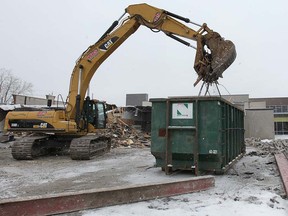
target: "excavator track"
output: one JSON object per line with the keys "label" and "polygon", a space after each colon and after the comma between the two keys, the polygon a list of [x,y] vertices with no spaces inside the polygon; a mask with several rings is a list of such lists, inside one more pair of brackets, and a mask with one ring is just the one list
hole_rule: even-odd
{"label": "excavator track", "polygon": [[46,140],[47,137],[45,136],[36,136],[34,137],[26,137],[20,140],[15,141],[13,145],[12,146],[12,155],[14,159],[21,160],[32,160],[41,155],[41,150],[40,143],[41,143]]}
{"label": "excavator track", "polygon": [[90,160],[93,156],[100,155],[101,155],[106,152],[110,151],[111,146],[111,142],[110,138],[106,137],[93,136],[87,135],[89,136],[85,136],[78,138],[76,138],[71,141],[70,148],[70,155],[71,159],[76,160]]}

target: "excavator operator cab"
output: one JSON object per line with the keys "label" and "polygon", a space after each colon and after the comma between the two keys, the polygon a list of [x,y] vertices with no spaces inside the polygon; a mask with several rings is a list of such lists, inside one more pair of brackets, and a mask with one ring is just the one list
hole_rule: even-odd
{"label": "excavator operator cab", "polygon": [[96,105],[96,108],[97,118],[94,125],[95,128],[102,128],[102,129],[106,128],[106,118],[107,118],[105,110],[105,104],[102,102],[98,102],[94,105]]}
{"label": "excavator operator cab", "polygon": [[91,98],[87,97],[84,102],[82,117],[82,118],[84,121],[85,128],[88,128],[88,124],[91,124],[95,127],[93,128],[102,129],[106,128],[106,113],[105,104],[106,103],[95,100],[91,100],[89,99]]}

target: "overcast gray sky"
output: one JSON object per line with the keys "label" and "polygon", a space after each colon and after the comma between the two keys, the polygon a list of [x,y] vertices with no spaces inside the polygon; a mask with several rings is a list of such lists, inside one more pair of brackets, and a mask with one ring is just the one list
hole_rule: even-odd
{"label": "overcast gray sky", "polygon": [[[33,84],[34,96],[44,96],[50,93],[55,95],[62,94],[65,100],[68,93],[70,78],[76,60],[88,46],[95,43],[111,24],[114,20],[118,19],[128,5],[142,3],[142,1],[128,0],[124,1],[110,0],[0,0],[0,68],[11,70],[13,74]],[[280,97],[287,96],[288,90],[286,66],[288,60],[287,55],[288,21],[288,0],[282,0],[244,0],[240,1],[222,0],[217,1],[213,0],[200,1],[186,0],[152,0],[147,0],[146,3],[189,18],[193,21],[201,24],[206,22],[211,29],[218,32],[225,38],[231,40],[235,43],[237,51],[237,57],[235,61],[224,73],[224,78],[218,81],[232,94],[248,94],[252,97]],[[134,34],[107,59],[96,72],[90,86],[90,90],[94,97],[118,105],[124,105],[126,93],[148,93],[150,98],[157,97],[198,95],[200,85],[194,89],[193,84],[197,77],[193,67],[195,51],[167,37],[162,33],[153,33],[145,27],[141,28]],[[222,94],[229,94],[221,85],[220,90]]]}

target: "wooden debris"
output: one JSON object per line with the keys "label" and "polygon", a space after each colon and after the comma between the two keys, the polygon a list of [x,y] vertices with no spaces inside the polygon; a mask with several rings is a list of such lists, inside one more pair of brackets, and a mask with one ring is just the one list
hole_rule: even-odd
{"label": "wooden debris", "polygon": [[115,148],[118,147],[122,147],[141,148],[150,147],[151,143],[150,139],[151,139],[150,133],[144,132],[139,129],[136,128],[121,119],[121,110],[116,111],[114,110],[110,112],[109,112],[108,116],[107,131],[106,136],[110,136],[112,140],[111,146]]}

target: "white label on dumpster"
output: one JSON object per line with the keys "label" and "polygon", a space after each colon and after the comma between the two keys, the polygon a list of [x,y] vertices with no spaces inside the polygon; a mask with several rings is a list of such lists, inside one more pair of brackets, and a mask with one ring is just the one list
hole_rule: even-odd
{"label": "white label on dumpster", "polygon": [[193,119],[193,103],[173,103],[172,106],[172,118],[175,119]]}

